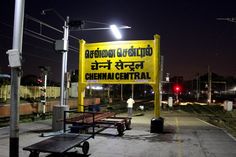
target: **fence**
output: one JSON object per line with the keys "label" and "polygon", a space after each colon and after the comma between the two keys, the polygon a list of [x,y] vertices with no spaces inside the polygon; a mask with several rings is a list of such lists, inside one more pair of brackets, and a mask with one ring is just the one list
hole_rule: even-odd
{"label": "fence", "polygon": [[[40,97],[41,93],[40,88],[39,86],[20,86],[20,97],[23,98],[31,98],[35,99],[39,97]],[[4,85],[0,87],[0,99],[4,101],[7,101],[5,100],[10,99],[10,94],[11,86],[9,85]],[[56,98],[60,96],[60,87],[57,87],[47,86],[46,93],[48,98]]]}

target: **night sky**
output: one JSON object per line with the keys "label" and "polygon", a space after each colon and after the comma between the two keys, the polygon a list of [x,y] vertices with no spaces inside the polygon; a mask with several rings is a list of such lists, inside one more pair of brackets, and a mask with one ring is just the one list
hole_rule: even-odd
{"label": "night sky", "polygon": [[[40,13],[42,9],[53,8],[64,17],[68,16],[72,19],[77,19],[94,21],[111,24],[129,25],[132,29],[121,30],[123,36],[123,40],[152,40],[155,33],[161,35],[161,53],[164,57],[164,73],[170,73],[170,76],[184,76],[185,80],[192,79],[197,76],[197,73],[202,74],[206,74],[208,64],[213,72],[223,76],[236,76],[236,23],[216,20],[216,18],[223,17],[236,17],[236,1],[230,1],[224,0],[220,1],[198,0],[194,1],[190,0],[181,1],[155,0],[62,0],[40,0],[36,1],[30,0],[26,0],[25,5],[25,13],[46,23],[61,30],[64,23],[52,12],[43,17]],[[59,81],[61,74],[61,55],[53,51],[53,44],[33,38],[24,33],[23,46],[23,65],[24,75],[31,74],[39,75],[40,71],[38,66],[51,66],[49,78]],[[14,0],[0,0],[0,62],[1,72],[10,74],[10,68],[7,67],[8,63],[7,50],[12,48],[12,30],[14,14]],[[111,41],[115,40],[108,30],[102,31],[71,31],[70,34],[80,39],[84,39],[88,42]],[[70,51],[68,55],[68,71],[77,69],[78,57],[78,53],[74,51]],[[42,33],[54,39],[61,39],[64,35],[44,29]],[[34,24],[29,20],[25,20],[25,28],[39,32],[39,26]],[[70,37],[70,45],[78,49],[78,42]],[[85,27],[104,27],[104,25],[95,25],[89,24]]]}

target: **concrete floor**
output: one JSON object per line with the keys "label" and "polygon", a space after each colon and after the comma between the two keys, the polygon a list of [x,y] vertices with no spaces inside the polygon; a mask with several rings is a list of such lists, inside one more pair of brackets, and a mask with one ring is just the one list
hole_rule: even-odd
{"label": "concrete floor", "polygon": [[[170,111],[163,114],[165,120],[164,125],[164,133],[160,134],[150,133],[150,123],[152,116],[152,112],[145,112],[143,116],[134,116],[132,120],[132,130],[127,130],[122,137],[117,136],[117,131],[114,129],[106,129],[100,134],[96,135],[95,139],[89,139],[90,146],[89,155],[83,155],[81,149],[71,149],[72,152],[76,150],[80,153],[76,155],[82,157],[88,156],[93,157],[236,157],[236,140],[223,130],[217,127],[211,125],[197,118],[190,115],[174,114]],[[39,137],[40,133],[51,128],[51,123],[50,119],[45,121],[40,121],[32,123],[22,124],[20,126],[20,157],[27,157],[30,153],[21,149],[24,147],[45,139],[43,137]],[[8,157],[9,151],[9,135],[8,137],[9,128],[5,127],[6,128],[0,128],[0,157]],[[40,157],[51,156],[45,153],[40,153]],[[75,156],[75,153],[68,153],[68,156]]]}

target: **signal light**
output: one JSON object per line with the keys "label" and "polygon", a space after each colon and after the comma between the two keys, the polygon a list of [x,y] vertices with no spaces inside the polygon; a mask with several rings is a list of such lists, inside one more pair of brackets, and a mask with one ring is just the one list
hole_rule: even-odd
{"label": "signal light", "polygon": [[177,93],[181,92],[181,86],[179,85],[175,85],[174,88],[174,92]]}
{"label": "signal light", "polygon": [[38,78],[37,81],[38,83],[42,83],[43,82],[42,79]]}

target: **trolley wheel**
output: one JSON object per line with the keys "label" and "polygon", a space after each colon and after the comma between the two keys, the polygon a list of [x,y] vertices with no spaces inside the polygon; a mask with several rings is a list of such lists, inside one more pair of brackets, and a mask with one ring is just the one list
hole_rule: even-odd
{"label": "trolley wheel", "polygon": [[118,135],[121,136],[124,134],[124,125],[122,124],[121,124],[117,125],[117,127]]}
{"label": "trolley wheel", "polygon": [[90,142],[86,141],[84,143],[83,141],[82,150],[83,154],[87,155],[87,154],[89,150],[89,143]]}
{"label": "trolley wheel", "polygon": [[39,152],[33,151],[31,151],[29,157],[39,157]]}

